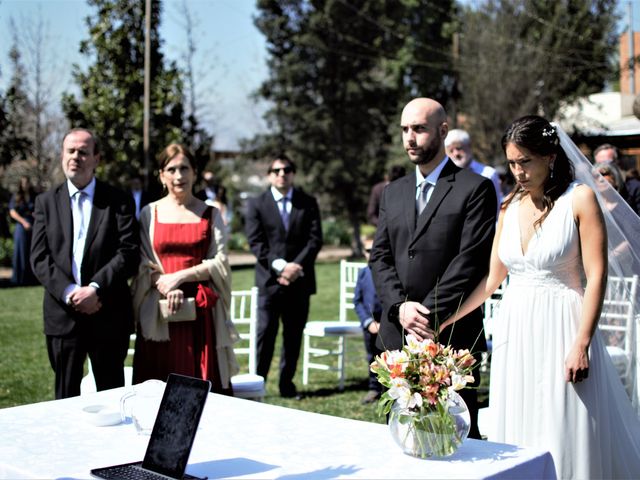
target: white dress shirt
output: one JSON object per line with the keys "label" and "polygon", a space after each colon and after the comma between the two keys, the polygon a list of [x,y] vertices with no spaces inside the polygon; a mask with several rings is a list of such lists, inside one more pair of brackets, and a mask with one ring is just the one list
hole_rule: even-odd
{"label": "white dress shirt", "polygon": [[[73,245],[72,250],[73,254],[72,261],[72,274],[76,283],[67,285],[63,293],[63,300],[67,303],[70,294],[82,285],[81,272],[81,268],[89,223],[91,218],[92,209],[95,192],[96,181],[94,177],[89,184],[82,190],[86,195],[84,199],[79,203],[80,210],[77,210],[75,196],[80,190],[67,179],[67,183],[70,199],[72,215],[73,231]],[[95,284],[94,288],[99,288]]]}

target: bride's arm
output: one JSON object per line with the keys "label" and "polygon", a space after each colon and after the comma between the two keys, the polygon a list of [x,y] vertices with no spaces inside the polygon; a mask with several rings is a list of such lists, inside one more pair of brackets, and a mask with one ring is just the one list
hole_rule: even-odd
{"label": "bride's arm", "polygon": [[487,298],[491,296],[504,280],[507,275],[507,269],[498,257],[498,247],[501,234],[505,210],[501,210],[492,246],[489,272],[479,283],[470,295],[453,315],[440,325],[439,332],[442,332],[446,328],[479,307]]}
{"label": "bride's arm", "polygon": [[594,193],[589,187],[581,185],[576,187],[572,200],[574,215],[578,227],[583,266],[586,277],[586,286],[584,294],[581,318],[576,338],[572,347],[565,360],[565,380],[573,382],[587,378],[589,365],[588,350],[600,316],[607,282],[607,234],[603,216]]}

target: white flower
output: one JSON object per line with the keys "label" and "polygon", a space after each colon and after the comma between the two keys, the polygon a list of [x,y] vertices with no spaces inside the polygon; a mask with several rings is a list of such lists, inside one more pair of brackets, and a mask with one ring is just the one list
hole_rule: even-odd
{"label": "white flower", "polygon": [[419,393],[415,392],[410,397],[409,401],[407,402],[407,406],[408,408],[421,407],[423,403],[423,399],[421,395]]}
{"label": "white flower", "polygon": [[451,376],[451,383],[452,381],[451,388],[454,390],[459,390],[463,389],[466,385],[467,381],[466,382],[466,377],[457,373],[453,373]]}
{"label": "white flower", "polygon": [[401,369],[404,371],[409,360],[409,355],[403,350],[400,351],[396,350],[394,351],[390,351],[387,357],[387,363],[390,365],[400,364],[403,368]]}
{"label": "white flower", "polygon": [[411,333],[406,336],[406,347],[409,352],[414,355],[420,355],[426,351],[426,346],[430,340],[426,339],[419,342]]}
{"label": "white flower", "polygon": [[394,378],[392,381],[392,385],[389,391],[389,395],[395,400],[396,400],[401,408],[410,408],[422,406],[422,397],[418,392],[412,393],[409,383],[404,378]]}
{"label": "white flower", "polygon": [[468,374],[462,375],[454,372],[451,376],[451,386],[450,388],[456,391],[465,388],[467,384],[474,381],[474,377]]}

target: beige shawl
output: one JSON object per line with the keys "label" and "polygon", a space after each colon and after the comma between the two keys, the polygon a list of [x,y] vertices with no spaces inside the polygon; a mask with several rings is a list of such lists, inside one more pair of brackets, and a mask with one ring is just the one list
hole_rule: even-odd
{"label": "beige shawl", "polygon": [[[217,209],[213,207],[211,227],[211,244],[202,263],[194,268],[198,281],[208,281],[210,287],[220,296],[212,312],[216,339],[217,358],[223,388],[228,388],[231,376],[237,374],[239,369],[233,349],[233,344],[239,340],[239,335],[230,318],[231,286],[231,271],[226,250],[226,229]],[[144,207],[140,215],[140,253],[141,259],[138,272],[132,284],[134,311],[138,334],[147,340],[160,341],[170,341],[168,323],[162,320],[159,309],[159,301],[161,297],[152,280],[152,273],[163,273],[162,265],[153,248],[155,217],[155,207],[158,202],[154,202]]]}

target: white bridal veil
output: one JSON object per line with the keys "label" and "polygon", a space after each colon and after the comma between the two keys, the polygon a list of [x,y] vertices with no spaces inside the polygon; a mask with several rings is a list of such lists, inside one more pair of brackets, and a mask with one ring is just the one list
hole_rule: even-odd
{"label": "white bridal veil", "polygon": [[[609,279],[616,277],[632,277],[637,274],[640,278],[640,218],[612,186],[598,173],[593,173],[593,166],[558,124],[554,124],[561,146],[574,167],[576,181],[588,185],[595,191],[605,218],[608,238]],[[628,332],[632,355],[628,383],[628,389],[635,409],[640,415],[640,390],[638,386],[637,376],[640,369],[640,336],[637,331],[640,323],[640,295],[635,293],[634,318]],[[626,291],[622,294],[629,299],[630,292]]]}

